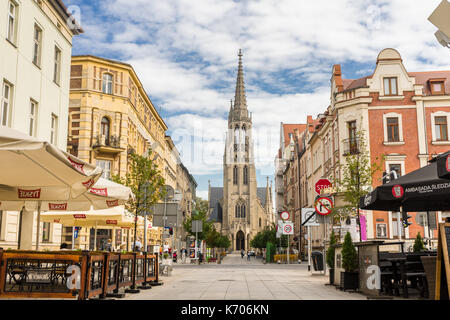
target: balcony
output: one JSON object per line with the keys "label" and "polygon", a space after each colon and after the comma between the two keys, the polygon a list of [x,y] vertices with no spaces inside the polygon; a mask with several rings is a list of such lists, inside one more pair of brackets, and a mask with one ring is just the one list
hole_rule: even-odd
{"label": "balcony", "polygon": [[94,151],[98,153],[99,152],[104,153],[115,154],[119,153],[125,150],[125,148],[121,148],[120,145],[120,138],[116,136],[113,135],[108,137],[103,135],[97,135],[99,136],[95,137],[95,141],[92,147]]}
{"label": "balcony", "polygon": [[351,139],[347,139],[343,140],[343,154],[344,156],[351,155],[355,155],[360,153],[360,142],[358,138],[355,138]]}

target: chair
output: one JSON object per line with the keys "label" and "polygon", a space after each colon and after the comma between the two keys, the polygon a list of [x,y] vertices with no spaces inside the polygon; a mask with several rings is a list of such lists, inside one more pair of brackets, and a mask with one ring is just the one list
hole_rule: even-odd
{"label": "chair", "polygon": [[421,297],[428,297],[428,286],[426,278],[426,274],[421,261],[421,256],[427,256],[427,253],[412,253],[406,255],[406,262],[401,264],[401,275],[403,292],[403,296],[407,299],[409,295],[408,288],[408,281],[412,282],[411,283],[411,287],[419,290]]}

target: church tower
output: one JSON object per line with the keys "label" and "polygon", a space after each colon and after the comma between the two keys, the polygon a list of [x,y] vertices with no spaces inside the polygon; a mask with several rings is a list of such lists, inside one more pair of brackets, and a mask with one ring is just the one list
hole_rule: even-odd
{"label": "church tower", "polygon": [[248,249],[250,239],[250,231],[258,224],[255,203],[257,188],[255,166],[253,155],[252,130],[252,120],[247,108],[241,50],[238,52],[239,62],[234,103],[231,103],[230,110],[228,117],[228,129],[224,157],[224,204],[223,231],[230,234],[235,250]]}

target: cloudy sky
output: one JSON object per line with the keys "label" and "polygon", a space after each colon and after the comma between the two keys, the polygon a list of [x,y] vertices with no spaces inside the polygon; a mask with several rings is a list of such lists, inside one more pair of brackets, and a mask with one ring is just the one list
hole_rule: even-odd
{"label": "cloudy sky", "polygon": [[198,181],[198,194],[207,199],[208,179],[213,186],[222,186],[222,161],[230,100],[234,95],[239,48],[243,50],[243,57],[248,107],[253,116],[258,184],[264,187],[267,175],[273,178],[275,156],[279,147],[280,123],[304,123],[307,115],[315,116],[325,110],[329,103],[329,84],[332,64],[341,64],[344,78],[359,78],[372,73],[378,53],[384,48],[391,47],[399,50],[408,71],[450,70],[450,52],[438,44],[434,36],[436,29],[427,19],[441,0],[415,1],[403,0],[226,0],[64,0],[66,4],[85,30],[85,34],[74,38],[73,55],[90,54],[123,61],[133,65],[148,94],[169,127],[169,132],[181,154],[183,162]]}

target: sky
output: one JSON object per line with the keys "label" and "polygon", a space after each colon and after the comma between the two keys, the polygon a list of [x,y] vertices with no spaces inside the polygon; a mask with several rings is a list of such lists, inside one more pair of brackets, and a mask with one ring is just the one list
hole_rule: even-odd
{"label": "sky", "polygon": [[378,53],[385,48],[394,48],[398,50],[408,71],[450,70],[450,51],[439,44],[434,35],[436,28],[427,19],[441,0],[412,1],[408,0],[221,0],[63,0],[84,30],[84,34],[73,38],[73,55],[91,54],[128,63],[133,66],[147,93],[169,128],[167,134],[171,135],[185,165],[198,182],[197,195],[207,200],[208,180],[214,186],[222,186],[223,153],[230,100],[234,98],[238,61],[238,50],[242,48],[248,110],[252,113],[258,186],[266,186],[266,177],[274,178],[274,161],[280,142],[280,123],[305,123],[307,115],[316,116],[325,111],[330,101],[330,87],[331,69],[334,64],[341,64],[344,79],[356,79],[373,73]]}

